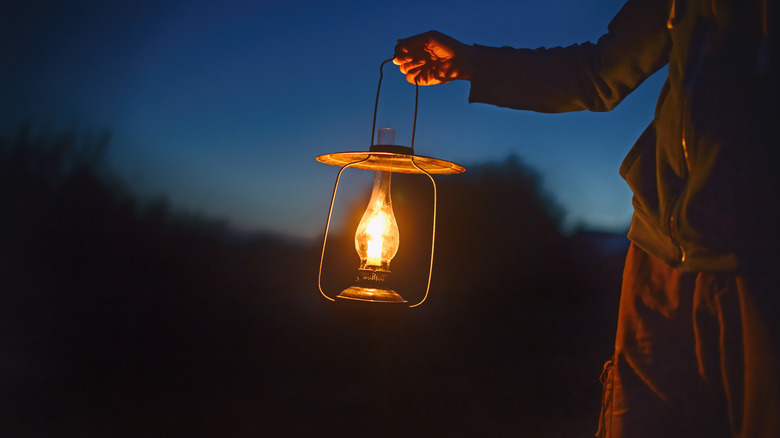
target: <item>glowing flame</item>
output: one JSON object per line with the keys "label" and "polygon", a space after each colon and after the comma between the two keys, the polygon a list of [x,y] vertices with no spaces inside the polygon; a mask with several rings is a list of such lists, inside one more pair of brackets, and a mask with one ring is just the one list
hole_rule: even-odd
{"label": "glowing flame", "polygon": [[384,215],[380,214],[371,219],[365,233],[368,233],[367,250],[367,265],[377,266],[381,266],[381,259],[383,244],[383,236],[387,231],[389,221],[387,219]]}

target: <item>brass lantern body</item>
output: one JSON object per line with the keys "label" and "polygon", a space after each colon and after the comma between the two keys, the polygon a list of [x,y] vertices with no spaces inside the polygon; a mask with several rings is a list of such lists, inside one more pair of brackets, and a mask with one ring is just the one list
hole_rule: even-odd
{"label": "brass lantern body", "polygon": [[[466,170],[456,163],[434,158],[414,154],[414,134],[416,125],[417,103],[418,92],[415,98],[415,113],[413,126],[411,147],[392,144],[374,144],[374,129],[376,125],[376,114],[382,77],[382,66],[392,60],[386,60],[380,67],[380,78],[375,106],[371,145],[368,151],[341,152],[321,155],[315,158],[322,163],[341,167],[337,175],[327,219],[320,263],[318,283],[321,294],[330,301],[386,303],[387,304],[406,304],[407,302],[397,293],[384,287],[384,282],[389,274],[389,264],[399,245],[398,229],[393,216],[390,194],[390,177],[391,173],[424,174],[430,179],[433,187],[433,211],[431,253],[427,288],[424,296],[420,302],[409,307],[416,307],[426,300],[430,287],[435,241],[436,206],[436,185],[432,175],[455,174]],[[356,249],[361,260],[357,277],[357,284],[346,289],[334,299],[327,295],[322,289],[322,267],[333,208],[341,174],[348,168],[374,170],[375,176],[371,199],[356,233]],[[382,139],[382,130],[380,130],[380,143],[386,143]]]}

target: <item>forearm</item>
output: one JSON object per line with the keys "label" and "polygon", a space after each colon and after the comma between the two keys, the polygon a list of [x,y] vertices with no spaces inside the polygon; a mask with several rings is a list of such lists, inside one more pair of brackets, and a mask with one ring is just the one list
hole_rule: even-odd
{"label": "forearm", "polygon": [[669,38],[665,25],[667,12],[665,3],[657,0],[632,0],[627,3],[610,24],[608,33],[595,44],[587,43],[565,47],[530,49],[497,48],[475,45],[470,52],[472,59],[470,101],[541,112],[559,112],[583,110],[606,111],[613,108],[645,79],[666,64],[669,50]]}

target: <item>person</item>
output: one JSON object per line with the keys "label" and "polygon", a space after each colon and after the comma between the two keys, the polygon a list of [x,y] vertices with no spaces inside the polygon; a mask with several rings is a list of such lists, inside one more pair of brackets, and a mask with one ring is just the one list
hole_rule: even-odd
{"label": "person", "polygon": [[597,42],[562,47],[529,49],[467,45],[435,30],[398,41],[393,61],[412,84],[433,85],[456,80],[470,80],[469,101],[538,112],[609,111],[653,73],[668,65],[668,75],[657,102],[655,116],[618,169],[633,191],[634,212],[628,236],[631,241],[625,263],[614,355],[601,374],[604,387],[598,437],[701,437],[780,438],[780,382],[779,337],[780,260],[778,248],[780,197],[778,94],[778,23],[773,0],[628,0]]}

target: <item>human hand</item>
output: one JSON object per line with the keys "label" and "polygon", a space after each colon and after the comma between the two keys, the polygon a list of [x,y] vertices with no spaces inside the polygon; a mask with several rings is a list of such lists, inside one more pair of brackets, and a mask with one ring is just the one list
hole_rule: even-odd
{"label": "human hand", "polygon": [[395,48],[394,63],[399,66],[401,72],[406,75],[408,82],[421,85],[435,85],[458,79],[469,80],[472,75],[472,47],[464,44],[453,38],[436,31],[430,31],[425,33],[399,40]]}

